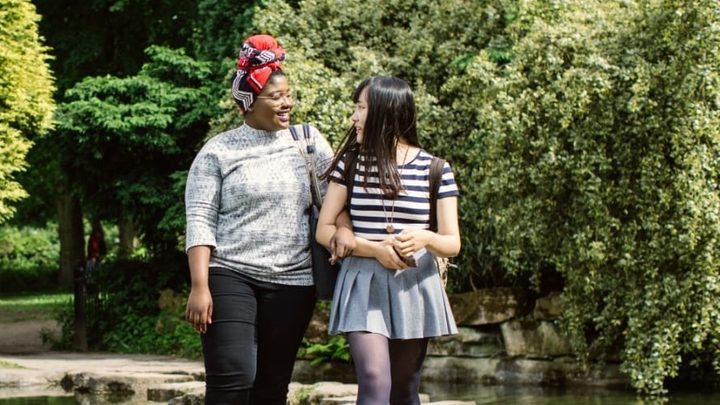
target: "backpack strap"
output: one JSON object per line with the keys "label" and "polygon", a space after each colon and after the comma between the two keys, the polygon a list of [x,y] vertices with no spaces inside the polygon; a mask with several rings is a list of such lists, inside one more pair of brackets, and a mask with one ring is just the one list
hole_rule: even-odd
{"label": "backpack strap", "polygon": [[[309,174],[311,182],[311,192],[313,204],[320,208],[322,204],[322,195],[321,195],[317,173],[315,157],[315,146],[311,139],[312,135],[308,122],[301,125],[306,148],[305,149],[305,154],[300,146],[299,150],[305,161],[307,170]],[[290,126],[289,129],[293,139],[297,142],[300,138],[297,132],[297,126]]]}
{"label": "backpack strap", "polygon": [[[301,126],[304,140],[306,145],[306,153],[311,154],[315,153],[315,146],[313,141],[312,143],[312,136],[309,124],[304,122]],[[289,130],[293,138],[296,142],[300,140],[298,133],[298,129],[296,124],[295,126],[290,126]]]}
{"label": "backpack strap", "polygon": [[445,161],[446,160],[433,156],[431,162],[429,173],[430,201],[430,229],[434,232],[438,232],[437,211],[437,201],[439,190],[442,181],[442,177]]}

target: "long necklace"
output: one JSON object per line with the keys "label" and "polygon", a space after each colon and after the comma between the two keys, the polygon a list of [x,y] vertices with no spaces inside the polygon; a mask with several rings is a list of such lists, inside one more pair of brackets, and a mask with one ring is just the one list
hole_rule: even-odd
{"label": "long necklace", "polygon": [[[391,209],[391,213],[389,219],[388,218],[385,205],[385,198],[384,194],[381,198],[382,207],[385,220],[385,229],[388,234],[394,234],[395,230],[393,224],[395,204],[397,198],[393,198]],[[405,152],[401,166],[404,165],[410,148],[409,144]]]}

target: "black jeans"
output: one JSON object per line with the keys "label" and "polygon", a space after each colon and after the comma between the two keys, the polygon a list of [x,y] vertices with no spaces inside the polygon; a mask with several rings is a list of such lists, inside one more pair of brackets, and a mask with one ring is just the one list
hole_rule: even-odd
{"label": "black jeans", "polygon": [[315,301],[314,286],[289,286],[257,281],[233,271],[221,268],[210,268],[209,286],[213,300],[212,323],[205,334],[201,335],[206,375],[206,404],[222,404],[285,405],[288,388],[297,352],[314,309]]}

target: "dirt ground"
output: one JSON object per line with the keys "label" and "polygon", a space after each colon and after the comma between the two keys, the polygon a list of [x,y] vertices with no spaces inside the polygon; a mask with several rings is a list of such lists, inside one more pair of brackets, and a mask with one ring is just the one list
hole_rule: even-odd
{"label": "dirt ground", "polygon": [[44,313],[27,311],[23,312],[16,311],[11,313],[2,313],[0,310],[0,354],[30,354],[46,352],[50,350],[49,345],[43,344],[42,337],[43,331],[59,336],[59,324],[54,320],[48,319],[49,315]]}
{"label": "dirt ground", "polygon": [[46,330],[57,335],[59,328],[57,322],[53,320],[26,320],[9,323],[0,323],[0,354],[30,354],[46,352],[50,350],[49,345],[43,343],[41,335],[42,331]]}

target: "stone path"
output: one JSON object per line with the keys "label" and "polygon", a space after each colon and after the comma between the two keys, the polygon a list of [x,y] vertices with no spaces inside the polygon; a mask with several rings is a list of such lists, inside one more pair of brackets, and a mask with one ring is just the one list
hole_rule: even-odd
{"label": "stone path", "polygon": [[[138,355],[127,355],[112,353],[75,353],[46,352],[26,355],[0,355],[0,398],[39,396],[75,396],[79,403],[99,404],[114,403],[139,404],[202,404],[204,396],[204,370],[201,362],[162,356]],[[323,405],[355,404],[357,385],[334,382],[320,382],[315,384],[292,383],[288,397],[288,405],[310,404]],[[422,403],[430,405],[469,405],[475,402],[446,401],[430,402],[428,395],[421,395]]]}
{"label": "stone path", "polygon": [[[107,404],[111,403],[130,404],[202,404],[204,397],[204,369],[201,362],[164,356],[98,353],[55,352],[42,342],[41,331],[58,332],[57,322],[49,320],[27,320],[29,321],[0,322],[0,398],[44,396],[75,396],[77,403],[88,404]],[[354,404],[357,391],[357,385],[335,382],[321,382],[314,384],[291,383],[288,405],[310,404],[317,405],[333,405]],[[467,405],[475,402],[444,401],[432,403],[427,395],[422,395],[422,404],[443,405]]]}
{"label": "stone path", "polygon": [[160,387],[168,383],[193,383],[201,387],[204,370],[200,362],[161,356],[132,355],[91,353],[87,354],[73,353],[46,352],[32,355],[0,355],[0,397],[67,395],[75,391],[99,395],[110,394],[120,395],[128,403],[148,403],[147,389]]}

